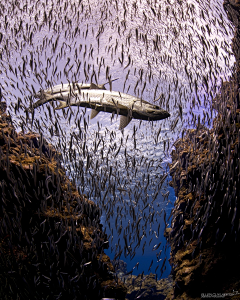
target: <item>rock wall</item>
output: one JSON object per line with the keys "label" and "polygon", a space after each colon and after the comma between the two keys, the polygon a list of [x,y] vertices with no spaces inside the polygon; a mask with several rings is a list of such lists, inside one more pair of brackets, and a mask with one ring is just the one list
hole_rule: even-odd
{"label": "rock wall", "polygon": [[100,299],[104,297],[113,297],[117,299],[125,299],[126,288],[120,281],[116,280],[113,267],[108,256],[104,254],[104,249],[108,247],[108,242],[101,229],[99,208],[95,204],[79,194],[76,188],[66,176],[61,164],[61,156],[42,136],[32,133],[25,134],[16,132],[11,123],[11,118],[5,114],[6,104],[1,101],[0,112],[0,246],[0,299]]}
{"label": "rock wall", "polygon": [[224,6],[230,20],[234,23],[235,33],[232,45],[232,49],[236,59],[234,74],[229,82],[223,83],[221,92],[215,100],[214,105],[218,111],[218,115],[214,121],[213,129],[210,130],[199,125],[195,130],[189,130],[184,138],[178,140],[175,144],[176,150],[172,152],[172,163],[170,167],[170,172],[173,178],[172,182],[177,198],[172,215],[171,227],[165,231],[171,246],[171,256],[172,272],[174,283],[174,299],[200,299],[208,293],[212,293],[209,297],[214,297],[213,293],[217,293],[226,294],[224,299],[240,299],[240,278],[239,274],[240,260],[240,187],[240,114],[239,91],[240,77],[239,24],[240,1],[225,1]]}

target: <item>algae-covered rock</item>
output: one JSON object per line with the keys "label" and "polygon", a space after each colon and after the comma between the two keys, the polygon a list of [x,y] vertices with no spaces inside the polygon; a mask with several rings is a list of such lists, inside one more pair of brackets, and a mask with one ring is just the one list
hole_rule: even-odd
{"label": "algae-covered rock", "polygon": [[1,204],[0,223],[0,299],[99,299],[108,296],[118,299],[125,299],[126,289],[122,282],[115,280],[113,266],[103,250],[109,245],[100,223],[100,210],[93,202],[80,195],[76,187],[67,177],[61,163],[61,155],[40,135],[32,133],[17,133],[10,123],[10,118],[4,112],[6,106],[1,102],[2,113],[0,120],[0,200]]}
{"label": "algae-covered rock", "polygon": [[214,108],[218,110],[218,115],[214,120],[212,129],[210,130],[201,126],[187,131],[185,137],[175,142],[176,149],[172,153],[173,162],[170,166],[170,172],[173,178],[172,182],[177,198],[172,214],[171,228],[166,230],[166,235],[171,246],[171,256],[172,272],[174,284],[174,299],[200,299],[204,297],[213,297],[217,293],[225,299],[238,299],[240,288],[239,268],[240,262],[239,247],[240,249],[239,228],[240,211],[239,206],[239,188],[240,184],[239,171],[239,137],[240,103],[239,98],[240,76],[239,68],[240,64],[239,45],[240,38],[238,29],[240,20],[239,1],[227,0],[223,4],[229,18],[233,22],[236,29],[232,45],[232,49],[236,59],[235,68],[232,78],[227,82],[223,82],[220,92],[213,101]]}
{"label": "algae-covered rock", "polygon": [[142,299],[151,299],[155,300],[164,299],[171,299],[173,295],[172,279],[170,275],[168,278],[157,280],[156,279],[156,275],[152,274],[146,275],[144,276],[140,274],[139,276],[129,276],[125,282],[125,284],[127,288],[127,293],[126,298],[127,300]]}

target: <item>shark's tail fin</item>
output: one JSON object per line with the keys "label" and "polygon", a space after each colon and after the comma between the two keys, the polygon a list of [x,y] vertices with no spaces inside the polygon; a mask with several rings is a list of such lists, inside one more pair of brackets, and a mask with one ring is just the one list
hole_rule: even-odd
{"label": "shark's tail fin", "polygon": [[33,108],[36,108],[54,99],[54,95],[51,94],[47,92],[44,92],[42,89],[39,93],[35,94],[35,98],[39,99],[38,101],[33,104]]}

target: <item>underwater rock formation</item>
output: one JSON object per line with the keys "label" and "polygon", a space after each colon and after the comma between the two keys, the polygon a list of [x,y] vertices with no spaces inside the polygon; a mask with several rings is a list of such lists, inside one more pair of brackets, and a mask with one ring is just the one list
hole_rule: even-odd
{"label": "underwater rock formation", "polygon": [[144,275],[144,273],[140,273],[138,276],[132,275],[128,275],[126,262],[120,260],[116,261],[112,262],[114,266],[116,274],[118,277],[124,284],[127,289],[127,293],[125,299],[126,300],[142,299],[145,300],[149,299],[154,300],[154,299],[159,300],[164,299],[168,300],[172,299],[173,293],[173,283],[171,274],[168,278],[164,278],[157,280],[157,275],[151,273],[148,275]]}
{"label": "underwater rock formation", "polygon": [[125,284],[128,290],[126,297],[126,300],[142,299],[161,300],[166,299],[170,299],[173,294],[172,281],[171,276],[156,281],[156,275],[152,274],[147,275],[145,276],[141,276],[141,274],[138,276],[129,276],[125,282]]}
{"label": "underwater rock formation", "polygon": [[172,272],[174,283],[174,299],[199,299],[209,293],[221,294],[226,293],[224,299],[240,299],[240,279],[239,274],[240,256],[239,252],[240,244],[239,232],[240,228],[240,210],[239,206],[240,190],[240,153],[239,149],[240,143],[240,113],[239,92],[240,82],[239,69],[240,65],[239,42],[239,19],[240,5],[239,1],[225,1],[224,6],[229,18],[234,24],[236,29],[232,47],[236,60],[235,69],[231,80],[222,84],[221,92],[214,100],[214,106],[218,111],[218,116],[214,119],[213,129],[209,130],[199,124],[195,130],[188,130],[184,138],[178,140],[175,144],[176,150],[172,152],[172,163],[170,167],[170,172],[173,178],[172,183],[177,197],[172,214],[171,228],[166,229],[166,234],[171,246],[171,256]]}
{"label": "underwater rock formation", "polygon": [[108,247],[108,242],[100,224],[100,209],[91,201],[80,195],[74,185],[66,176],[60,162],[61,155],[47,142],[42,135],[31,133],[17,133],[11,123],[11,117],[5,114],[6,104],[1,101],[0,112],[0,198],[1,205],[0,221],[0,299],[100,299],[104,297],[113,297],[117,299],[125,299],[126,289],[120,280],[116,280],[113,267],[108,256],[104,253],[104,249]]}

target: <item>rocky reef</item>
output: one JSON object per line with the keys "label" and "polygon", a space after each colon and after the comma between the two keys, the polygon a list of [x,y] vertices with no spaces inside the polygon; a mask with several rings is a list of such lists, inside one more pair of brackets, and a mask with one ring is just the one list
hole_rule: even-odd
{"label": "rocky reef", "polygon": [[198,124],[197,128],[193,130],[188,130],[184,137],[175,142],[175,149],[172,153],[172,163],[169,168],[172,176],[172,183],[177,197],[172,214],[171,227],[166,229],[166,234],[171,246],[171,254],[170,261],[172,265],[172,273],[174,284],[174,294],[173,299],[196,299],[212,297],[221,297],[225,299],[240,299],[240,279],[239,275],[240,257],[240,210],[239,206],[240,194],[240,102],[239,98],[240,78],[239,25],[240,1],[224,1],[224,7],[230,20],[235,24],[235,34],[232,44],[232,50],[236,58],[235,69],[232,77],[229,81],[222,84],[221,91],[214,100],[214,107],[218,112],[211,130]]}
{"label": "rocky reef", "polygon": [[168,300],[172,299],[173,293],[173,282],[171,274],[168,278],[157,279],[156,274],[152,274],[146,275],[143,273],[138,274],[138,276],[134,275],[129,275],[129,272],[127,272],[127,263],[121,260],[116,260],[118,261],[113,261],[113,263],[117,277],[122,281],[127,289],[127,292],[125,300],[145,299],[158,300],[164,299]]}
{"label": "rocky reef", "polygon": [[113,267],[108,256],[103,252],[109,246],[100,223],[100,209],[91,201],[80,195],[73,183],[66,177],[65,172],[61,164],[61,155],[51,145],[47,143],[43,136],[35,133],[17,133],[11,122],[11,117],[5,114],[6,104],[1,101],[0,122],[0,201],[1,205],[0,216],[0,299],[99,299],[106,297],[125,299],[126,289],[122,282],[116,279]]}
{"label": "rocky reef", "polygon": [[173,295],[172,280],[171,276],[156,281],[156,277],[155,274],[150,274],[145,276],[141,276],[141,274],[138,276],[129,276],[125,282],[126,288],[127,286],[127,291],[126,300],[143,299],[159,300],[170,299]]}

